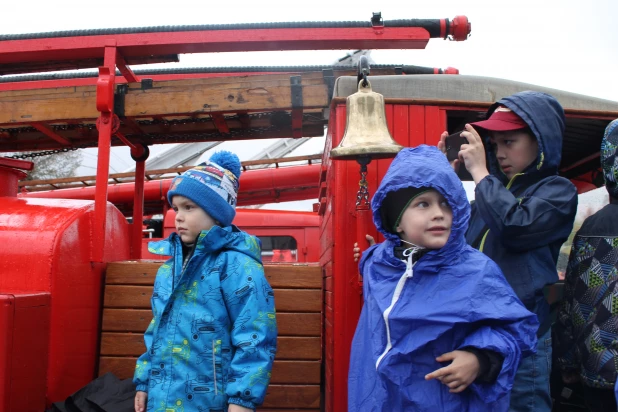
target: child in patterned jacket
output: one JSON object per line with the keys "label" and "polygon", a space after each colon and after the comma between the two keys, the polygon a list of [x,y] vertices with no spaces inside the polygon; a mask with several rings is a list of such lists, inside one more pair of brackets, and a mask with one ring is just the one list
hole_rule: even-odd
{"label": "child in patterned jacket", "polygon": [[176,231],[168,239],[149,244],[150,252],[172,257],[158,270],[151,299],[153,318],[144,336],[146,351],[137,361],[134,379],[137,391],[135,402],[135,412],[162,410],[241,412],[252,411],[263,402],[270,377],[276,345],[277,329],[272,290],[264,276],[259,240],[232,225],[235,212],[240,164],[237,156],[229,152],[217,152],[206,162],[175,178],[168,192],[168,200],[176,213],[175,223]]}
{"label": "child in patterned jacket", "polygon": [[609,195],[609,204],[585,220],[573,241],[565,281],[565,291],[555,328],[555,346],[564,383],[569,384],[579,381],[583,383],[584,398],[589,410],[601,412],[606,411],[616,411],[616,402],[614,390],[617,381],[618,365],[618,167],[618,118],[607,126],[601,148],[601,164],[604,173],[605,185]]}

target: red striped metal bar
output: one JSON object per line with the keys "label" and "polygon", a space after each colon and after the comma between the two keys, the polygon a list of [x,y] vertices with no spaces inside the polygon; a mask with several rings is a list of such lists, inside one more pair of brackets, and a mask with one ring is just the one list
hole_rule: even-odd
{"label": "red striped metal bar", "polygon": [[[138,79],[145,78],[158,82],[163,81],[236,76],[245,76],[279,74],[299,74],[312,71],[321,71],[326,68],[333,69],[332,66],[291,66],[287,67],[266,67],[273,70],[253,70],[249,67],[211,68],[200,68],[200,67],[175,70],[134,70],[134,74]],[[73,77],[66,75],[48,75],[42,74],[17,76],[0,81],[0,91],[68,87],[91,86],[96,84],[97,78],[95,72],[89,75],[77,74]],[[449,67],[445,69],[404,65],[388,65],[392,72],[387,74],[401,74],[405,75],[424,74],[459,74],[459,69]],[[124,76],[118,76],[117,72],[116,84],[123,84],[128,83]],[[377,65],[371,69],[380,71],[384,68]]]}
{"label": "red striped metal bar", "polygon": [[19,72],[17,64],[45,61],[73,61],[100,58],[107,40],[115,39],[119,51],[130,65],[132,58],[192,53],[255,51],[308,50],[341,49],[417,49],[424,48],[430,38],[449,34],[459,40],[465,39],[470,31],[470,25],[464,16],[459,16],[451,22],[444,18],[445,26],[450,28],[449,32],[432,34],[427,29],[420,27],[388,27],[388,21],[379,33],[370,27],[325,27],[311,28],[297,27],[254,29],[175,31],[140,33],[125,33],[56,37],[36,38],[20,38],[0,41],[0,68],[4,65],[15,65],[15,73]]}
{"label": "red striped metal bar", "polygon": [[114,40],[108,40],[105,45],[104,66],[99,69],[100,74],[97,83],[96,105],[100,115],[98,125],[99,132],[96,187],[93,230],[92,239],[93,243],[91,260],[95,263],[103,263],[104,259],[107,209],[108,181],[113,119],[115,78],[117,50]]}

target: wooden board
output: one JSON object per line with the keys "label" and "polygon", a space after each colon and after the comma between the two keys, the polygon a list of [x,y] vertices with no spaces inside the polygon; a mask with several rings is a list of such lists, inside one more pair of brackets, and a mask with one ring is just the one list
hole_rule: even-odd
{"label": "wooden board", "polygon": [[[107,308],[103,312],[102,332],[126,332],[143,333],[147,328],[152,318],[152,314],[150,310],[120,309],[115,309]],[[277,323],[279,336],[321,336],[321,313],[277,313]]]}
{"label": "wooden board", "polygon": [[[279,336],[277,340],[277,349],[276,360],[320,360],[321,356],[321,339],[318,337],[299,337]],[[145,347],[142,333],[124,333],[102,332],[100,354],[104,356],[138,356],[145,352]]]}
{"label": "wooden board", "polygon": [[[319,266],[315,265],[264,265],[265,275],[271,287],[276,288],[301,289],[320,289],[322,285],[321,270]],[[132,262],[113,262],[108,264],[105,281],[106,285],[153,285],[156,274],[163,261],[136,261]]]}
{"label": "wooden board", "polygon": [[[239,76],[153,82],[153,88],[142,90],[140,84],[131,84],[124,103],[125,117],[147,117],[186,114],[198,115],[214,112],[265,111],[288,109],[292,108],[290,78],[290,74],[275,74],[277,75]],[[48,122],[66,119],[96,119],[99,114],[96,108],[96,86],[83,86],[51,89],[43,89],[0,92],[0,124],[39,122]],[[328,92],[324,79],[313,74],[301,74],[303,108],[329,107]]]}
{"label": "wooden board", "polygon": [[271,287],[275,288],[306,289],[322,289],[322,278],[320,265],[296,265],[292,266],[286,265],[265,265],[265,275]]}
{"label": "wooden board", "polygon": [[320,385],[269,385],[266,398],[264,402],[263,406],[267,408],[277,407],[284,408],[320,408]]}
{"label": "wooden board", "polygon": [[[153,288],[149,286],[117,285],[109,285],[105,287],[104,300],[104,307],[109,308],[124,308],[147,309],[151,307],[150,300]],[[322,292],[318,289],[314,290],[310,289],[274,289],[275,299],[275,305],[277,312],[320,312],[322,305]]]}

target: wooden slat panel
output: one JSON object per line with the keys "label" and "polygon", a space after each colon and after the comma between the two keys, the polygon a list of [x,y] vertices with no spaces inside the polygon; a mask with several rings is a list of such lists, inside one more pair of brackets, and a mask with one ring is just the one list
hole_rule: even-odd
{"label": "wooden slat panel", "polygon": [[[276,358],[278,360],[319,360],[321,357],[321,341],[319,337],[285,337],[281,336],[276,340],[278,344]],[[103,332],[101,339],[101,346],[100,353],[104,356],[140,356],[145,350],[145,346],[143,340],[143,334],[139,333],[121,333]]]}
{"label": "wooden slat panel", "polygon": [[301,361],[283,360],[279,361],[275,360],[273,365],[271,381],[273,383],[298,384],[320,384],[321,362],[317,361]]}
{"label": "wooden slat panel", "polygon": [[[320,367],[321,363],[318,361],[275,361],[273,365],[271,383],[276,384],[320,384]],[[109,372],[113,373],[120,379],[125,379],[133,377],[137,357],[113,357],[103,356],[99,358],[99,376]]]}
{"label": "wooden slat panel", "polygon": [[322,291],[313,289],[274,289],[275,299],[275,305],[277,312],[321,312],[322,308]]}
{"label": "wooden slat panel", "polygon": [[294,289],[322,289],[321,269],[319,266],[293,265],[264,265],[266,277],[270,285],[275,289],[279,288]]}
{"label": "wooden slat panel", "polygon": [[118,309],[104,309],[102,319],[102,331],[125,332],[130,332],[143,333],[147,328],[152,318],[151,310]]}
{"label": "wooden slat panel", "polygon": [[151,308],[150,300],[153,290],[153,286],[140,286],[118,285],[109,285],[105,287],[104,302],[104,308],[126,308],[147,309]]}
{"label": "wooden slat panel", "polygon": [[[150,298],[152,294],[152,286],[115,285],[107,285],[105,289],[104,308],[126,308],[147,309],[151,307],[150,302]],[[275,289],[275,304],[277,312],[320,312],[322,305],[322,295],[321,290],[307,289]]]}
{"label": "wooden slat panel", "polygon": [[[320,289],[322,285],[320,266],[300,265],[264,265],[266,279],[273,288],[297,289]],[[106,285],[153,285],[157,270],[164,261],[132,261],[130,262],[115,262],[108,264],[106,272]]]}
{"label": "wooden slat panel", "polygon": [[125,261],[117,262],[112,262],[107,265],[105,280],[106,285],[115,284],[142,285],[153,285],[156,274],[158,270],[164,261],[151,260],[153,261],[133,261],[129,262]]}
{"label": "wooden slat panel", "polygon": [[134,374],[137,357],[111,357],[101,356],[99,359],[99,367],[98,374],[101,376],[107,373],[111,372],[120,379],[124,379],[131,378]]}
{"label": "wooden slat panel", "polygon": [[[128,332],[143,333],[148,326],[152,318],[152,314],[150,310],[121,309],[104,309],[103,314],[102,331],[109,332]],[[318,313],[277,313],[278,332],[279,336],[312,336],[319,337],[321,334],[321,315]]]}
{"label": "wooden slat panel", "polygon": [[321,314],[317,313],[277,313],[278,336],[312,336],[317,337],[321,336],[322,322]]}
{"label": "wooden slat panel", "polygon": [[143,334],[137,333],[123,333],[103,332],[101,335],[100,356],[135,356],[140,355],[145,352],[145,346],[143,338]]}
{"label": "wooden slat panel", "polygon": [[280,407],[281,408],[298,408],[302,409],[309,408],[320,408],[320,386],[316,385],[269,385],[263,406],[266,408]]}
{"label": "wooden slat panel", "polygon": [[[259,110],[266,111],[291,107],[291,92],[289,75],[275,75],[268,78],[262,76],[228,77],[155,82],[152,89],[140,90],[129,85],[129,91],[125,96],[125,113],[126,117],[141,116],[161,116],[184,113],[207,113],[213,111]],[[60,119],[96,119],[98,115],[95,103],[96,89],[93,85],[81,88],[69,87],[53,89],[41,89],[36,93],[18,95],[13,91],[9,101],[0,100],[0,123],[10,123],[27,121],[48,121]],[[302,75],[303,103],[304,107],[327,107],[329,103],[326,86],[323,79]],[[0,93],[0,97],[6,96],[8,92]]]}

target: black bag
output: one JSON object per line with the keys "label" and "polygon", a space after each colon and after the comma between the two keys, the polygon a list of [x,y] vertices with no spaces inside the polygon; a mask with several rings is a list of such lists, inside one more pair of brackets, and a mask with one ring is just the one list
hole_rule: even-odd
{"label": "black bag", "polygon": [[134,400],[136,393],[135,388],[131,379],[121,380],[111,373],[107,373],[91,382],[70,396],[63,402],[57,402],[52,405],[51,412],[134,412]]}

